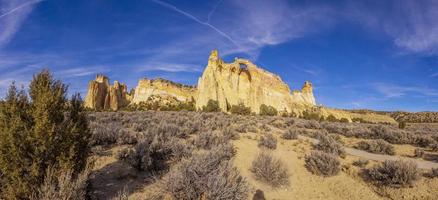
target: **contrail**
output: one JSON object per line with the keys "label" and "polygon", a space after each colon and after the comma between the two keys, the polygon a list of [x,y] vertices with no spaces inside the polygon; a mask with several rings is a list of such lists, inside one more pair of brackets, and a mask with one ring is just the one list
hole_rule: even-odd
{"label": "contrail", "polygon": [[0,19],[12,13],[13,13],[18,10],[26,6],[37,3],[45,0],[32,0],[34,1],[30,1],[22,4],[8,11],[7,12],[0,15]]}
{"label": "contrail", "polygon": [[227,39],[237,47],[240,49],[239,45],[228,35],[219,29],[212,25],[208,22],[204,22],[200,20],[194,16],[172,5],[167,3],[160,0],[153,0],[154,2],[163,6],[167,8],[175,11],[189,18],[202,25],[208,26],[209,27]]}
{"label": "contrail", "polygon": [[218,2],[214,7],[209,13],[207,19],[207,23],[209,23],[211,18],[211,17],[219,6],[224,0],[219,0]]}

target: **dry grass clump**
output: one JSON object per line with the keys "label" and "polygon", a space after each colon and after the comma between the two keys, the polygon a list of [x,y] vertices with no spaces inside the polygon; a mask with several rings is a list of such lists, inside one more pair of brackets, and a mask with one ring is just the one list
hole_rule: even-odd
{"label": "dry grass clump", "polygon": [[265,147],[269,149],[276,149],[277,147],[277,139],[271,134],[265,134],[265,136],[261,136],[261,137],[258,144],[259,147]]}
{"label": "dry grass clump", "polygon": [[177,167],[171,170],[165,182],[161,189],[175,199],[247,199],[249,189],[247,181],[241,176],[236,168],[232,166],[230,160],[234,153],[234,148],[230,145],[226,145],[213,148],[212,150],[194,155],[189,159],[184,161]]}
{"label": "dry grass clump", "polygon": [[365,167],[367,164],[368,166],[369,160],[363,159],[362,158],[357,160],[352,163],[354,166],[361,167]]}
{"label": "dry grass clump", "polygon": [[229,138],[225,138],[221,132],[217,131],[207,131],[201,133],[195,138],[194,143],[194,144],[197,148],[210,149],[213,147],[217,146],[218,144],[222,144],[227,142]]}
{"label": "dry grass clump", "polygon": [[438,168],[432,168],[429,173],[426,174],[427,177],[432,178],[438,178]]}
{"label": "dry grass clump", "polygon": [[86,169],[76,176],[73,175],[73,171],[70,169],[56,170],[52,167],[46,170],[46,176],[43,183],[31,197],[32,200],[51,200],[55,199],[70,200],[79,200],[86,199],[87,193],[88,182],[88,178],[91,172],[91,168],[87,167]]}
{"label": "dry grass clump", "polygon": [[284,132],[281,137],[282,138],[287,140],[291,140],[298,139],[298,135],[300,134],[300,130],[298,129],[289,129],[285,131]]}
{"label": "dry grass clump", "polygon": [[288,171],[284,163],[280,160],[275,158],[270,154],[266,152],[261,152],[252,163],[250,171],[254,174],[257,179],[267,183],[275,187],[283,185],[287,185],[289,182],[288,175],[289,177]]}
{"label": "dry grass clump", "polygon": [[399,160],[395,161],[387,160],[386,161],[372,168],[365,171],[365,175],[375,184],[380,186],[401,187],[410,186],[419,178],[418,174],[419,174],[417,166],[414,162],[410,161],[405,161]]}
{"label": "dry grass clump", "polygon": [[391,155],[395,155],[395,148],[389,143],[384,140],[380,139],[376,140],[366,141],[360,141],[356,146],[356,148],[369,152],[374,153]]}
{"label": "dry grass clump", "polygon": [[343,146],[334,139],[331,137],[325,134],[319,134],[316,136],[319,141],[318,143],[314,145],[314,148],[321,151],[339,156],[344,157],[345,157],[346,154],[344,149]]}
{"label": "dry grass clump", "polygon": [[312,151],[310,154],[305,157],[305,165],[308,170],[312,173],[316,175],[325,176],[332,176],[337,175],[340,171],[340,162],[338,158],[335,155],[327,153],[320,151]]}
{"label": "dry grass clump", "polygon": [[118,157],[119,159],[128,163],[133,167],[141,171],[158,171],[163,170],[167,168],[167,161],[172,158],[176,158],[178,160],[185,157],[189,157],[192,152],[191,148],[175,138],[160,138],[156,136],[153,138],[148,138],[143,140],[130,149],[125,149],[118,153]]}
{"label": "dry grass clump", "polygon": [[417,148],[414,150],[414,156],[418,158],[422,158],[424,156],[425,152],[423,149]]}

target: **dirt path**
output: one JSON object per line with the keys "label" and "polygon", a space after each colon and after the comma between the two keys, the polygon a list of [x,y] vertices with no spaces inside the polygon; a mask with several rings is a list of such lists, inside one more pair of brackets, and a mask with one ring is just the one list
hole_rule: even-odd
{"label": "dirt path", "polygon": [[[377,154],[371,153],[353,148],[345,147],[345,150],[347,154],[359,157],[366,159],[375,161],[396,160],[401,160],[399,159],[410,161],[414,161],[420,169],[425,169],[438,168],[438,163],[434,162],[416,159],[404,157],[388,155]],[[319,141],[316,139],[300,135],[299,138],[304,139],[310,140],[311,142],[316,143]]]}

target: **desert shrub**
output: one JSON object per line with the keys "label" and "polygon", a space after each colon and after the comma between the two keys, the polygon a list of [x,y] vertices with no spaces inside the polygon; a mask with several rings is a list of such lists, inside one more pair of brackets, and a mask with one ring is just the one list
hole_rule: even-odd
{"label": "desert shrub", "polygon": [[78,94],[73,96],[70,101],[66,98],[67,88],[61,81],[55,80],[47,70],[43,71],[34,76],[29,86],[28,94],[23,90],[17,90],[13,84],[8,91],[3,104],[0,107],[0,171],[3,173],[0,198],[13,199],[24,199],[29,198],[37,186],[43,183],[47,168],[53,166],[72,169],[74,175],[78,174],[85,166],[90,150],[88,145],[90,136],[87,119],[82,106],[82,102]]}
{"label": "desert shrub", "polygon": [[427,177],[432,178],[438,178],[438,168],[432,168],[429,173],[426,174]]}
{"label": "desert shrub", "polygon": [[394,161],[390,160],[386,160],[386,161],[368,170],[365,170],[365,173],[369,179],[377,185],[385,186],[398,187],[411,186],[418,178],[418,171],[417,166],[414,162],[410,161],[404,161],[400,160]]}
{"label": "desert shrub", "polygon": [[402,121],[400,123],[399,121],[398,127],[401,129],[405,129],[406,127],[406,122]]}
{"label": "desert shrub", "polygon": [[320,151],[312,151],[310,154],[305,157],[305,165],[308,170],[312,173],[316,175],[325,176],[332,176],[338,174],[340,170],[340,162],[338,158],[332,154],[327,153]]}
{"label": "desert shrub", "polygon": [[201,199],[201,197],[207,199],[247,199],[249,189],[248,184],[244,177],[241,176],[236,168],[232,166],[230,159],[233,155],[233,150],[231,145],[217,147],[207,152],[200,153],[192,157],[188,160],[182,161],[179,166],[174,168],[170,171],[162,189],[175,199]]}
{"label": "desert shrub", "polygon": [[261,137],[258,144],[259,147],[265,147],[269,149],[276,149],[277,147],[277,139],[271,134],[265,134],[265,136],[261,136]]}
{"label": "desert shrub", "polygon": [[419,158],[423,157],[425,153],[424,150],[420,149],[421,148],[416,148],[414,151],[414,156]]}
{"label": "desert shrub", "polygon": [[346,118],[341,118],[339,121],[339,122],[344,123],[349,123],[350,121]]}
{"label": "desert shrub", "polygon": [[246,107],[243,103],[239,103],[238,105],[232,105],[230,111],[232,114],[245,115],[250,115],[251,113],[251,109],[250,107]]}
{"label": "desert shrub", "polygon": [[91,172],[91,168],[88,167],[82,172],[76,176],[71,169],[56,170],[53,168],[49,167],[46,172],[44,181],[38,189],[32,195],[31,199],[36,200],[52,200],[56,199],[69,200],[77,200],[86,199],[87,196],[88,178]]}
{"label": "desert shrub", "polygon": [[221,110],[219,106],[219,102],[214,100],[212,100],[210,99],[207,103],[207,105],[202,107],[202,111],[207,112],[217,112],[221,111]]}
{"label": "desert shrub", "polygon": [[[163,170],[167,168],[167,161],[175,155],[180,156],[179,159],[191,153],[189,149],[185,148],[182,143],[177,143],[174,138],[170,138],[162,137],[156,135],[152,138],[146,138],[139,142],[132,148],[128,150],[124,150],[118,153],[118,158],[121,160],[126,162],[138,170],[143,171],[158,171]],[[180,152],[173,152],[175,151],[182,151]]]}
{"label": "desert shrub", "polygon": [[374,153],[383,154],[394,155],[395,153],[395,148],[390,144],[384,140],[380,139],[376,140],[366,141],[360,141],[356,146],[356,148],[369,152]]}
{"label": "desert shrub", "polygon": [[257,179],[267,183],[273,186],[287,185],[289,182],[288,176],[288,171],[285,164],[280,160],[275,158],[270,154],[266,152],[261,152],[255,159],[252,163],[250,171],[254,174]]}
{"label": "desert shrub", "polygon": [[224,135],[221,135],[220,131],[207,131],[199,134],[198,135],[195,139],[194,142],[194,144],[197,148],[210,149],[213,147],[220,145],[218,144],[226,143],[228,140],[229,139],[222,136]]}
{"label": "desert shrub", "polygon": [[298,139],[298,135],[300,134],[300,130],[296,129],[289,129],[285,131],[284,132],[281,137],[284,139],[289,140]]}
{"label": "desert shrub", "polygon": [[363,159],[359,159],[355,161],[352,163],[352,164],[359,167],[365,167],[369,162],[369,160]]}
{"label": "desert shrub", "polygon": [[260,106],[260,112],[259,114],[261,115],[274,116],[278,114],[277,108],[276,110],[274,107],[263,104],[261,105]]}
{"label": "desert shrub", "polygon": [[345,151],[342,145],[327,135],[323,134],[319,134],[317,138],[319,141],[318,143],[314,145],[314,148],[321,151],[332,154],[337,155],[343,157],[346,155]]}
{"label": "desert shrub", "polygon": [[319,121],[324,118],[320,115],[320,113],[313,111],[309,110],[305,110],[302,115],[303,120],[304,119],[311,120]]}
{"label": "desert shrub", "polygon": [[414,143],[419,146],[422,147],[428,147],[433,144],[435,143],[435,141],[431,136],[423,135],[418,135],[420,136],[416,136],[415,139]]}
{"label": "desert shrub", "polygon": [[305,121],[303,125],[305,127],[303,128],[310,129],[320,129],[321,127],[319,122],[314,120],[309,120]]}
{"label": "desert shrub", "polygon": [[331,122],[337,122],[338,120],[334,115],[330,115],[324,120]]}

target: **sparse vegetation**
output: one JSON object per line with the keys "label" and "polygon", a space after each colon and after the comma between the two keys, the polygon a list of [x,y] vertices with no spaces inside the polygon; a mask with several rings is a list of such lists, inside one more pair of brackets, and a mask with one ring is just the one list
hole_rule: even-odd
{"label": "sparse vegetation", "polygon": [[305,157],[305,165],[308,170],[312,173],[316,175],[325,176],[332,176],[337,175],[340,171],[340,162],[338,158],[335,155],[327,153],[320,151],[312,151],[310,154]]}
{"label": "sparse vegetation", "polygon": [[298,139],[299,131],[298,129],[289,129],[285,131],[284,132],[281,137],[284,139],[289,140]]}
{"label": "sparse vegetation", "polygon": [[265,134],[265,136],[261,136],[258,144],[259,147],[265,147],[269,149],[276,149],[277,147],[277,139],[271,134]]}
{"label": "sparse vegetation", "polygon": [[202,111],[205,112],[220,112],[221,110],[219,106],[219,102],[214,100],[212,100],[210,99],[207,103],[207,105],[202,107]]}
{"label": "sparse vegetation", "polygon": [[285,165],[282,161],[275,158],[267,152],[261,152],[252,163],[251,167],[251,171],[257,179],[267,183],[275,187],[282,185],[287,185],[289,182],[288,178],[289,174]]}
{"label": "sparse vegetation", "polygon": [[178,167],[170,171],[167,179],[162,189],[172,197],[176,199],[199,199],[203,198],[210,199],[247,199],[249,188],[246,181],[232,165],[229,161],[233,155],[234,149],[233,151],[231,146],[219,146],[205,153],[201,153],[194,156],[190,159],[182,162]]}
{"label": "sparse vegetation", "polygon": [[251,109],[250,107],[246,107],[245,104],[241,103],[237,104],[239,105],[232,105],[230,111],[232,114],[245,115],[250,115],[251,113]]}
{"label": "sparse vegetation", "polygon": [[359,159],[355,161],[352,163],[352,164],[359,167],[365,167],[369,162],[369,160],[363,159]]}
{"label": "sparse vegetation", "polygon": [[276,110],[274,107],[265,105],[266,104],[262,104],[260,107],[260,115],[274,116],[278,114],[277,108]]}
{"label": "sparse vegetation", "polygon": [[321,151],[339,156],[344,157],[346,154],[344,149],[342,145],[337,142],[337,141],[325,134],[319,134],[318,133],[317,138],[319,141],[318,143],[314,145],[314,148]]}
{"label": "sparse vegetation", "polygon": [[384,140],[380,139],[376,140],[364,141],[360,141],[356,146],[356,148],[369,152],[374,153],[382,154],[395,155],[395,148],[390,144]]}
{"label": "sparse vegetation", "polygon": [[416,164],[410,161],[405,161],[399,160],[395,161],[388,160],[372,168],[364,171],[369,179],[377,185],[385,186],[398,187],[403,187],[412,185],[418,178],[419,173]]}

